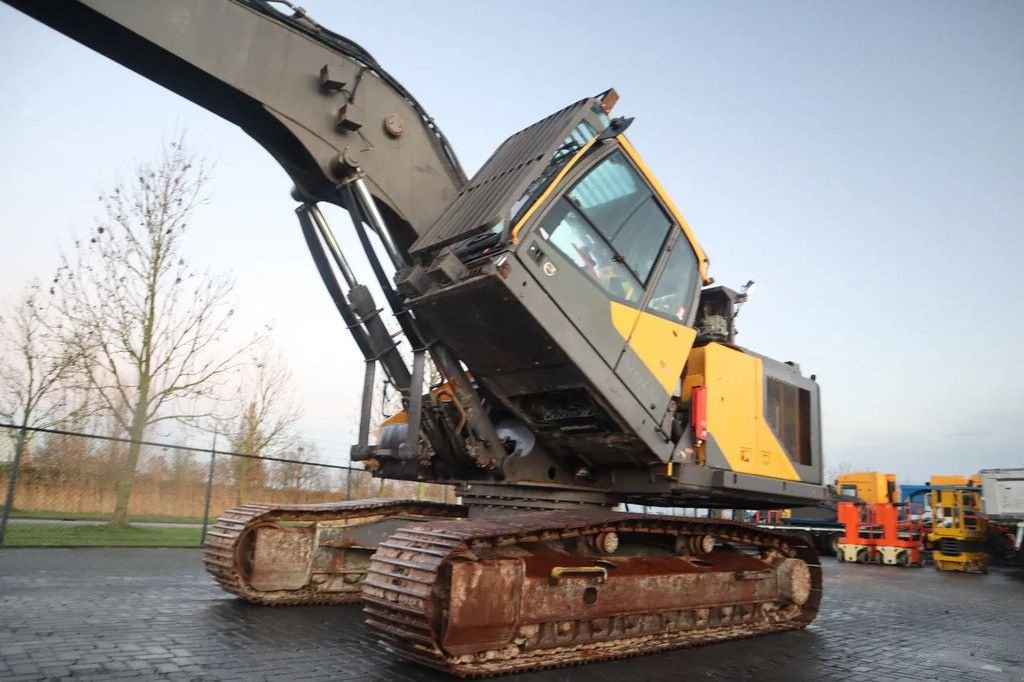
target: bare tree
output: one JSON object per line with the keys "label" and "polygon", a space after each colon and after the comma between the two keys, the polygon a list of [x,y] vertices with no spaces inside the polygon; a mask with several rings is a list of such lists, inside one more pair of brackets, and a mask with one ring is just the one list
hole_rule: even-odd
{"label": "bare tree", "polygon": [[[257,457],[276,455],[285,448],[293,437],[293,428],[301,417],[301,410],[296,403],[291,386],[291,374],[282,356],[267,340],[254,347],[245,365],[239,392],[239,416],[231,441],[232,450]],[[260,487],[266,483],[267,471],[260,460],[240,457],[236,459],[237,504],[242,504],[248,489]]]}
{"label": "bare tree", "polygon": [[3,511],[0,517],[0,544],[3,540],[7,520],[11,509],[18,472],[30,438],[28,427],[50,427],[62,420],[73,410],[66,382],[75,359],[54,335],[44,319],[46,308],[42,301],[38,284],[33,283],[22,294],[9,317],[0,318],[0,419],[20,426],[15,435],[15,445]]}
{"label": "bare tree", "polygon": [[312,491],[322,491],[330,489],[330,478],[325,469],[319,466],[320,458],[318,451],[315,445],[300,439],[296,447],[287,449],[284,454],[285,458],[294,461],[278,463],[274,468],[273,485],[280,489],[290,491],[297,495],[301,492]]}
{"label": "bare tree", "polygon": [[845,460],[825,468],[824,483],[828,485],[834,485],[837,479],[840,475],[852,472],[854,469],[853,464],[847,460]]}
{"label": "bare tree", "polygon": [[127,526],[128,509],[143,436],[149,427],[161,421],[198,419],[208,414],[217,389],[237,365],[240,350],[224,348],[224,338],[233,312],[229,300],[233,284],[230,278],[194,271],[182,256],[184,235],[198,208],[206,202],[207,169],[185,146],[183,134],[165,146],[156,162],[139,164],[132,179],[116,184],[111,192],[99,197],[105,211],[86,241],[76,241],[73,256],[64,256],[53,285],[63,336],[77,350],[81,380],[95,391],[104,410],[131,439],[117,485],[116,505],[110,522],[116,526]]}
{"label": "bare tree", "polygon": [[0,318],[0,419],[17,423],[21,426],[48,427],[58,423],[74,411],[75,395],[68,390],[68,382],[75,360],[71,349],[63,345],[45,319],[48,309],[42,297],[38,284],[32,283],[23,293],[9,316]]}

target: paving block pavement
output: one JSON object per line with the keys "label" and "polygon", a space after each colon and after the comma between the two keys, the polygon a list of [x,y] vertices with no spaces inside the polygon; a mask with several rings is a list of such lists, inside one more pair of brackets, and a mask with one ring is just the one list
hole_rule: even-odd
{"label": "paving block pavement", "polygon": [[[250,681],[256,680],[417,682],[452,678],[396,659],[381,648],[364,624],[359,606],[272,608],[249,605],[222,592],[203,571],[200,551],[183,549],[0,549],[0,681],[141,679]],[[885,680],[1024,680],[1024,571],[996,570],[985,576],[939,573],[930,568],[918,569],[840,564],[825,558],[825,596],[819,618],[806,630],[575,668],[512,676],[503,679],[534,682],[577,679],[595,682],[634,680],[703,680],[720,681]]]}

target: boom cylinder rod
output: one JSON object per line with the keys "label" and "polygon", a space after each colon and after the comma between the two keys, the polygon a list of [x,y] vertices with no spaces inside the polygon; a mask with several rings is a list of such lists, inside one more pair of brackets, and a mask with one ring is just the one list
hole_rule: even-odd
{"label": "boom cylinder rod", "polygon": [[358,285],[356,278],[341,250],[331,230],[319,208],[316,204],[311,203],[305,205],[312,219],[316,225],[333,258],[350,289]]}
{"label": "boom cylinder rod", "polygon": [[347,299],[341,290],[318,236],[318,231],[308,204],[304,204],[295,209],[308,247],[323,281],[330,295],[367,362],[380,361],[393,385],[401,391],[408,390],[410,378],[409,369],[405,364],[381,319],[368,289],[363,285],[357,284],[350,289]]}
{"label": "boom cylinder rod", "polygon": [[368,222],[373,219],[367,214],[365,206],[350,183],[341,188],[344,205],[349,208],[358,237],[384,295],[403,332],[414,350],[424,346],[422,336],[414,319],[394,289],[378,258],[364,226],[364,221]]}
{"label": "boom cylinder rod", "polygon": [[378,234],[396,270],[400,270],[408,265],[404,257],[399,250],[388,227],[384,221],[366,184],[362,177],[358,177],[351,183],[355,190],[355,193],[364,213],[368,219],[371,226]]}
{"label": "boom cylinder rod", "polygon": [[375,355],[367,335],[345,297],[339,285],[327,259],[322,245],[317,236],[317,230],[311,218],[307,203],[295,209],[308,248],[323,282],[331,298],[343,319],[365,360],[372,360]]}
{"label": "boom cylinder rod", "polygon": [[387,370],[396,388],[404,394],[408,391],[410,384],[410,376],[408,367],[398,350],[398,345],[393,339],[391,333],[384,324],[371,292],[365,285],[358,285],[349,292],[349,300],[353,309],[359,317],[369,337],[375,352],[375,359],[379,359]]}
{"label": "boom cylinder rod", "polygon": [[349,303],[361,321],[368,335],[375,352],[375,359],[379,358],[397,388],[402,391],[407,389],[408,370],[397,350],[397,344],[391,340],[391,334],[384,325],[368,288],[358,283],[325,218],[315,204],[309,204],[309,213],[340,270],[350,289],[348,295]]}
{"label": "boom cylinder rod", "polygon": [[423,382],[425,370],[425,360],[426,350],[418,349],[414,351],[412,376],[409,394],[408,417],[405,441],[399,447],[399,454],[401,459],[414,459],[418,454],[418,447],[420,436],[420,427],[423,405]]}
{"label": "boom cylinder rod", "polygon": [[[407,264],[395,245],[388,229],[375,205],[363,180],[358,178],[341,188],[354,210],[353,217],[357,233],[377,278],[414,351],[424,348],[418,328],[410,313],[391,286],[363,226],[363,218],[377,231],[396,268],[404,268]],[[482,447],[475,449],[474,458],[479,466],[500,470],[498,466],[506,454],[493,422],[484,408],[479,394],[473,387],[470,380],[450,351],[441,344],[433,343],[430,347],[431,355],[438,367],[448,380],[465,413],[470,431]],[[417,442],[419,435],[408,430],[407,445]]]}
{"label": "boom cylinder rod", "polygon": [[375,363],[371,361],[366,361],[364,371],[364,381],[360,415],[357,448],[353,449],[354,459],[362,459],[361,455],[366,452],[368,447],[375,371]]}

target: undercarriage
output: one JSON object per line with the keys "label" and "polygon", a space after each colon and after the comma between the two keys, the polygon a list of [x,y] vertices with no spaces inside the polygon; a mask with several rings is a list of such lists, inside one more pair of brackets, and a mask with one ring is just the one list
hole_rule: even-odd
{"label": "undercarriage", "polygon": [[226,512],[208,538],[206,567],[225,589],[249,601],[268,605],[364,602],[367,622],[398,655],[465,678],[574,665],[806,627],[815,618],[821,598],[821,570],[814,548],[795,536],[725,520],[622,513],[598,508],[523,512],[477,511],[465,519],[466,507],[396,500],[371,500],[327,505],[264,506],[248,505]]}
{"label": "undercarriage", "polygon": [[225,590],[253,603],[268,605],[343,604],[359,601],[361,583],[368,567],[370,558],[385,535],[404,525],[431,518],[456,518],[467,514],[463,506],[403,500],[368,499],[336,503],[276,506],[261,504],[248,504],[227,510],[207,534],[204,561],[206,569]]}

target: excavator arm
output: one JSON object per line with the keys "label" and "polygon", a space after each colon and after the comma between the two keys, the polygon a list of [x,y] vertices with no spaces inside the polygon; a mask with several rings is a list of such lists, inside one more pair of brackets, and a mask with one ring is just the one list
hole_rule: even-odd
{"label": "excavator arm", "polygon": [[407,246],[436,221],[467,180],[450,144],[420,104],[359,45],[318,25],[300,9],[288,14],[275,9],[284,5],[263,0],[181,0],[174,2],[137,2],[133,0],[79,0],[69,1],[5,0],[24,13],[241,127],[273,156],[292,178],[301,200],[346,204],[337,187],[358,169],[400,246]]}

